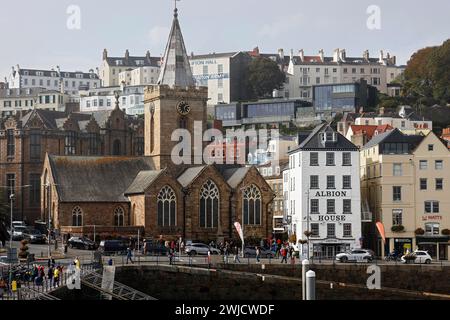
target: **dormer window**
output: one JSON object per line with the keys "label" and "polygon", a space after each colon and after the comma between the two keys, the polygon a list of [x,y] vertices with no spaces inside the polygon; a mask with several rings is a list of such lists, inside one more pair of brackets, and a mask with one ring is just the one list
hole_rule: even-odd
{"label": "dormer window", "polygon": [[337,136],[335,132],[326,132],[321,134],[321,139],[323,143],[328,142],[336,142],[337,140]]}

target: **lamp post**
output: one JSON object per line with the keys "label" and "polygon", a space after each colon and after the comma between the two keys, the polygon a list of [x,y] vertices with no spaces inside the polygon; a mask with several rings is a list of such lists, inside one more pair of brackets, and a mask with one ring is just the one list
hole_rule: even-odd
{"label": "lamp post", "polygon": [[9,253],[9,286],[11,290],[12,280],[12,252],[13,232],[13,204],[15,196],[14,194],[11,194],[9,198],[10,198],[10,234]]}
{"label": "lamp post", "polygon": [[48,214],[48,256],[49,260],[51,256],[51,208],[50,203],[51,205],[50,196],[50,185],[48,182],[45,186],[47,192],[47,196]]}

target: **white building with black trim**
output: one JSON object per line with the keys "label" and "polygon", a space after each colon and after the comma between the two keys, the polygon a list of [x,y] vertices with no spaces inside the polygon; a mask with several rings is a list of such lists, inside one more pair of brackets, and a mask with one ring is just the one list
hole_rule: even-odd
{"label": "white building with black trim", "polygon": [[[308,251],[311,256],[326,258],[333,258],[338,253],[348,250],[361,247],[361,205],[359,167],[359,149],[342,135],[338,133],[328,124],[324,123],[314,129],[312,133],[301,141],[298,148],[290,152],[289,169],[283,172],[283,184],[286,212],[290,222],[290,233],[296,235],[297,241],[296,245],[305,258]],[[307,244],[301,244],[298,240],[309,240]],[[309,237],[305,234],[309,230]]]}

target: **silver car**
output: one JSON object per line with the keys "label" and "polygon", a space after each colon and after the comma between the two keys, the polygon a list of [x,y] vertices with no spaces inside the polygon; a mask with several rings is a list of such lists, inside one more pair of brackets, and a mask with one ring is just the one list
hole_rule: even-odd
{"label": "silver car", "polygon": [[193,243],[191,244],[186,246],[185,249],[185,253],[189,255],[189,256],[202,255],[207,255],[210,250],[212,255],[220,255],[220,250],[211,247],[205,244],[199,243]]}

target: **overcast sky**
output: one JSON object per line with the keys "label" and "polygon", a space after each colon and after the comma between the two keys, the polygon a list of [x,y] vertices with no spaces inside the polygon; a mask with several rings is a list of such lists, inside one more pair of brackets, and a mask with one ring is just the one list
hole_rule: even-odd
{"label": "overcast sky", "polygon": [[[380,49],[397,56],[400,63],[404,64],[417,49],[427,46],[440,44],[450,37],[450,0],[413,1],[409,0],[260,0],[182,0],[178,5],[180,12],[180,21],[188,51],[197,54],[246,50],[259,46],[261,52],[276,52],[278,48],[284,48],[287,55],[292,48],[296,52],[303,47],[306,55],[315,54],[322,48],[329,57],[335,48],[347,48],[347,56],[361,56],[364,50],[369,49],[372,56],[378,57]],[[107,48],[110,56],[122,56],[127,48],[131,55],[144,55],[148,49],[154,57],[163,53],[172,19],[174,0],[38,0],[28,0],[18,1],[4,0],[1,5],[0,16],[1,39],[0,44],[0,80],[9,74],[12,66],[18,64],[24,68],[35,68],[50,69],[59,65],[62,70],[87,70],[100,66],[103,48]],[[68,7],[76,4],[81,10],[81,29],[71,29],[67,28]],[[367,24],[370,15],[366,12],[371,4],[380,7],[381,29],[368,29]],[[78,25],[71,20],[71,26]]]}

